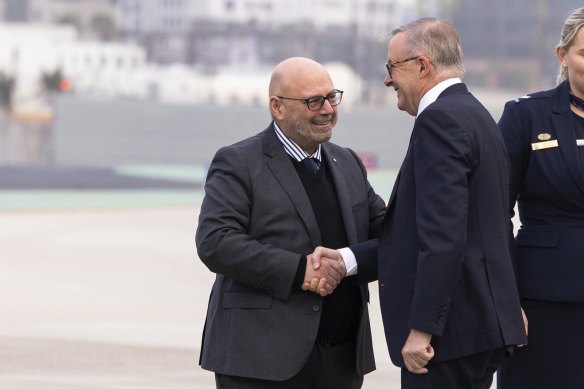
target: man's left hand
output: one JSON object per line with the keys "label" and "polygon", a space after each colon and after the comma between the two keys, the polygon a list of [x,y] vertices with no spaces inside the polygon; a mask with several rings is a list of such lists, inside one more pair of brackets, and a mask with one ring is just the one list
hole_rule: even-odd
{"label": "man's left hand", "polygon": [[411,372],[417,374],[424,374],[429,371],[426,367],[428,363],[434,356],[434,350],[430,343],[432,336],[431,334],[422,332],[414,329],[411,329],[410,333],[402,350],[402,355],[407,368]]}

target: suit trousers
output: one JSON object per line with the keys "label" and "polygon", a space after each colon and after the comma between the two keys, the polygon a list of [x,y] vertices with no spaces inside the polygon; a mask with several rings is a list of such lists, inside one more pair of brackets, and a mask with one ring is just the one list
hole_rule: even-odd
{"label": "suit trousers", "polygon": [[428,373],[424,374],[415,374],[410,372],[406,369],[402,368],[401,375],[402,389],[489,389],[493,381],[493,375],[505,357],[506,349],[502,347],[497,349],[487,351],[455,359],[428,365]]}
{"label": "suit trousers", "polygon": [[270,381],[251,378],[238,377],[219,374],[215,375],[217,389],[361,389],[363,382],[363,377],[356,374],[356,347],[354,339],[335,345],[316,343],[306,363],[296,375],[286,381]]}

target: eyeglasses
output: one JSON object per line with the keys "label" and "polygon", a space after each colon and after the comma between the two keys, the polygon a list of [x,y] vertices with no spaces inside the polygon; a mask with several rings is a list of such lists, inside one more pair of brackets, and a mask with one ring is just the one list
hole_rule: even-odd
{"label": "eyeglasses", "polygon": [[343,91],[339,90],[334,90],[334,91],[325,96],[314,96],[306,99],[294,98],[279,96],[275,96],[281,99],[293,100],[300,101],[304,102],[307,106],[309,110],[314,111],[320,110],[324,105],[325,100],[327,100],[331,106],[336,106],[340,103],[342,99]]}
{"label": "eyeglasses", "polygon": [[407,62],[413,60],[414,60],[420,57],[420,55],[419,55],[417,56],[416,56],[405,59],[404,60],[391,63],[386,63],[385,65],[387,69],[388,74],[391,78],[392,74],[392,70],[396,67],[396,65]]}

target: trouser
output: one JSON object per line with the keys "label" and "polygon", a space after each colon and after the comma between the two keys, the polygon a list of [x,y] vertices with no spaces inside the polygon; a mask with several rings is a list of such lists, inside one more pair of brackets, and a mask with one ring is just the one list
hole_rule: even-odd
{"label": "trouser", "polygon": [[493,379],[493,375],[505,357],[506,350],[504,347],[463,357],[457,359],[428,364],[428,373],[424,374],[413,374],[403,367],[402,371],[402,389],[490,389]]}
{"label": "trouser", "polygon": [[355,343],[353,339],[342,343],[333,345],[322,343],[315,344],[306,363],[300,371],[290,379],[283,381],[269,381],[250,378],[230,376],[219,374],[215,375],[217,389],[361,389],[363,382],[363,377],[356,374],[356,348]]}

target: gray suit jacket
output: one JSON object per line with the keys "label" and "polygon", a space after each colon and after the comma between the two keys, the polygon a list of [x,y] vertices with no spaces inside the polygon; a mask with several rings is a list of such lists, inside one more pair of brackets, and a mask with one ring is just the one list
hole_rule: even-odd
{"label": "gray suit jacket", "polygon": [[[311,253],[321,242],[320,232],[308,197],[291,161],[271,126],[257,135],[218,151],[209,169],[196,237],[198,256],[217,277],[212,289],[204,331],[200,363],[203,368],[223,374],[278,381],[290,378],[300,370],[306,361],[314,344],[319,324],[323,298],[311,292],[305,292],[293,284],[301,256]],[[323,154],[334,181],[349,243],[354,244],[377,236],[386,206],[367,181],[365,168],[353,151],[327,142],[323,144]],[[368,294],[367,286],[361,286],[363,308],[357,338],[357,371],[363,375],[375,369],[367,308]]]}

